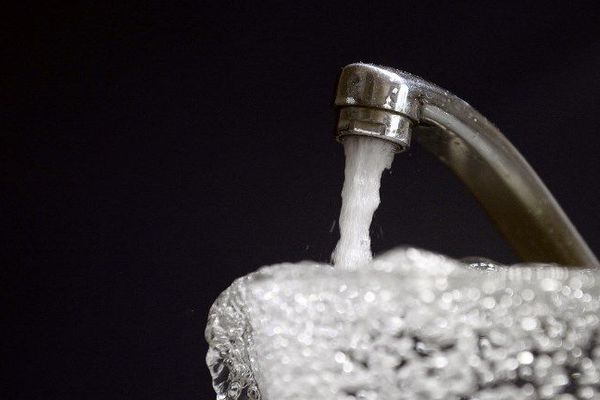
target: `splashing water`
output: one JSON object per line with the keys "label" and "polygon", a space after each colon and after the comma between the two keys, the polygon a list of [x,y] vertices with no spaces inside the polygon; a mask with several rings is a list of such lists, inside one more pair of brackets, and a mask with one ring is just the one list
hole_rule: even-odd
{"label": "splashing water", "polygon": [[379,189],[383,171],[390,168],[394,157],[394,145],[386,141],[360,136],[352,136],[344,139],[344,146],[346,159],[345,174],[345,180],[342,192],[342,204],[339,221],[340,233],[340,238],[332,255],[333,264],[337,267],[348,270],[356,269],[370,262],[372,258],[369,230],[374,213],[380,204]]}
{"label": "splashing water", "polygon": [[417,400],[430,399],[461,400],[599,400],[600,393],[600,271],[535,264],[506,267],[498,265],[470,265],[433,253],[410,248],[393,250],[353,272],[310,262],[270,266],[239,279],[219,297],[211,309],[206,334],[210,348],[207,358],[218,400]]}

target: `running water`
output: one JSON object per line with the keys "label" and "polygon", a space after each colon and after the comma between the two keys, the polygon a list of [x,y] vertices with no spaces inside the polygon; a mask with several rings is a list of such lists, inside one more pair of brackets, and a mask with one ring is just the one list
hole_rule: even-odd
{"label": "running water", "polygon": [[364,136],[350,136],[343,141],[346,159],[344,184],[342,192],[342,205],[339,220],[340,238],[332,255],[333,264],[338,268],[353,270],[371,261],[372,257],[369,230],[373,216],[380,203],[379,191],[382,172],[390,168],[394,157],[394,145],[390,142],[371,138]]}

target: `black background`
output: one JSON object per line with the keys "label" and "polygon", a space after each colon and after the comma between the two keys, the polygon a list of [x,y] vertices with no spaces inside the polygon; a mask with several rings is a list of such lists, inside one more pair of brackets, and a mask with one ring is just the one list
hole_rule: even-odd
{"label": "black background", "polygon": [[[593,249],[600,251],[598,156],[600,149],[600,20],[591,2],[533,3],[484,2],[342,3],[337,5],[303,2],[212,4],[198,2],[108,6],[95,2],[76,6],[54,5],[44,10],[24,4],[3,43],[12,51],[3,59],[2,89],[2,209],[3,253],[2,280],[3,326],[11,335],[1,343],[3,364],[13,372],[0,378],[6,399],[160,399],[212,398],[203,332],[209,305],[234,279],[266,264],[307,259],[327,261],[339,234],[330,229],[339,212],[344,160],[342,147],[334,141],[333,89],[341,66],[361,60],[405,69],[450,90],[473,105],[498,126],[533,165]],[[391,175],[385,173],[381,205],[372,227],[375,253],[406,243],[459,257],[477,255],[508,262],[517,260],[460,183],[434,158],[415,145],[409,153],[396,157]]]}

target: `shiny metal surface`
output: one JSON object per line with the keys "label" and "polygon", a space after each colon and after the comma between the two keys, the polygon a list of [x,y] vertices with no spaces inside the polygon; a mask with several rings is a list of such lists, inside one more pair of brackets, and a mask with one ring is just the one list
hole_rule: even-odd
{"label": "shiny metal surface", "polygon": [[345,67],[339,78],[335,103],[339,110],[336,138],[341,141],[347,135],[367,135],[394,142],[400,152],[410,145],[411,135],[450,168],[457,175],[476,197],[507,240],[524,261],[556,263],[577,266],[596,266],[600,263],[551,194],[527,162],[495,126],[464,101],[441,88],[413,75],[390,68],[356,62]]}

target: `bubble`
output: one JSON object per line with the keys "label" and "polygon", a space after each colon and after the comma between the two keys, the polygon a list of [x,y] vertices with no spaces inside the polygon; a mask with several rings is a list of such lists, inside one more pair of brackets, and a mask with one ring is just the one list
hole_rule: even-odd
{"label": "bubble", "polygon": [[518,353],[517,358],[520,364],[527,365],[531,364],[533,362],[534,358],[533,354],[531,352],[527,351],[521,351],[523,352]]}

